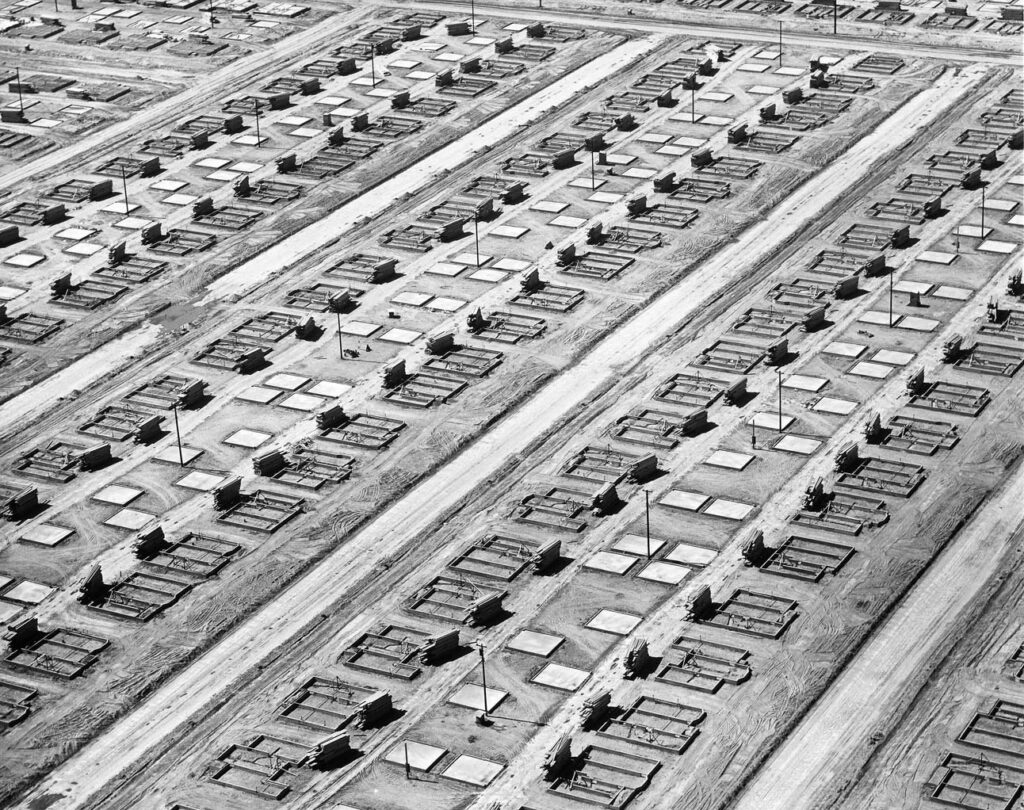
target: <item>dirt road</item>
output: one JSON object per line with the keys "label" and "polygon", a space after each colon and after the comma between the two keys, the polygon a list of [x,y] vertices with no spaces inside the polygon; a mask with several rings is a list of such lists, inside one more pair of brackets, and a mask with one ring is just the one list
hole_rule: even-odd
{"label": "dirt road", "polygon": [[852,752],[859,750],[864,761],[870,754],[870,737],[875,734],[882,734],[899,720],[904,702],[926,683],[931,669],[929,662],[937,662],[956,640],[950,633],[974,608],[973,599],[998,572],[1014,544],[1020,540],[1021,504],[1024,500],[1024,465],[1006,480],[984,509],[954,539],[890,617],[854,659],[734,803],[735,810],[797,810],[833,806],[842,785],[834,781],[859,763],[851,761]]}

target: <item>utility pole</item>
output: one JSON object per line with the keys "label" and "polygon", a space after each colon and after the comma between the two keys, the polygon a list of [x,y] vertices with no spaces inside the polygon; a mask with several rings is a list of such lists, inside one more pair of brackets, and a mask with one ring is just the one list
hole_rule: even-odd
{"label": "utility pole", "polygon": [[652,557],[651,550],[650,523],[649,498],[649,490],[644,488],[645,498],[646,531],[646,544],[647,558],[648,560]]}
{"label": "utility pole", "polygon": [[471,0],[471,30],[474,35],[475,33],[476,26],[475,21],[475,0]]}
{"label": "utility pole", "polygon": [[370,58],[371,72],[371,87],[375,87],[376,83],[375,70],[375,57],[374,53],[375,49],[375,45],[372,41],[369,45]]}
{"label": "utility pole", "polygon": [[696,123],[695,112],[695,102],[696,80],[696,74],[694,77],[694,83],[691,87],[691,123]]}
{"label": "utility pole", "polygon": [[592,186],[592,191],[596,189],[595,168],[595,162],[594,151],[592,150],[590,151],[591,157],[591,164]]}
{"label": "utility pole", "polygon": [[781,20],[779,22],[779,55],[778,60],[780,68],[782,65],[783,39],[783,24]]}
{"label": "utility pole", "polygon": [[838,0],[833,0],[833,36],[837,35],[838,8]]}
{"label": "utility pole", "polygon": [[342,331],[341,325],[340,312],[336,310],[337,324],[337,331],[339,351],[339,358],[344,360],[344,355]]}
{"label": "utility pole", "polygon": [[482,643],[478,645],[478,650],[480,658],[481,672],[481,677],[483,688],[483,699],[484,715],[487,715],[489,712],[487,692],[486,669],[485,664],[485,649]]}
{"label": "utility pole", "polygon": [[253,103],[255,120],[257,143],[257,149],[261,144],[260,130],[259,121],[259,102],[257,98],[253,98]]}
{"label": "utility pole", "polygon": [[177,438],[177,443],[179,458],[179,466],[184,467],[183,453],[178,418],[178,404],[176,402],[172,404],[172,409],[174,416],[175,429]]}
{"label": "utility pole", "polygon": [[124,211],[126,216],[130,214],[126,176],[126,171],[124,166],[122,164],[121,169],[124,199]]}
{"label": "utility pole", "polygon": [[407,780],[411,779],[411,768],[409,760],[408,742],[404,742],[405,775]]}
{"label": "utility pole", "polygon": [[981,195],[982,199],[981,206],[981,228],[980,235],[983,241],[985,236],[985,212],[986,192],[986,188],[983,181],[981,188]]}

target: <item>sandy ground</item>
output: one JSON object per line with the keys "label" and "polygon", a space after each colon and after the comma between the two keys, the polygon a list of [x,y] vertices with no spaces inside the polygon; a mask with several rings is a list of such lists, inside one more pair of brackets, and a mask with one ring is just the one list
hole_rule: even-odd
{"label": "sandy ground", "polygon": [[[75,796],[59,806],[81,806],[93,788],[114,775],[145,747],[144,740],[160,739],[178,726],[189,709],[198,710],[226,681],[266,656],[275,644],[289,638],[333,600],[332,583],[357,574],[356,565],[370,566],[376,559],[368,550],[385,548],[416,527],[426,525],[531,438],[612,376],[617,366],[634,356],[638,348],[671,332],[693,310],[695,290],[706,290],[717,272],[720,278],[728,263],[757,243],[764,252],[798,231],[805,220],[819,208],[825,180],[820,185],[808,184],[763,226],[754,229],[702,271],[658,301],[583,360],[575,374],[559,379],[511,418],[499,424],[491,434],[473,446],[431,480],[378,519],[349,543],[344,554],[336,554],[192,667],[153,696],[141,709],[119,724],[47,781],[34,796],[68,789]],[[851,182],[871,165],[864,157],[878,155],[886,137],[908,137],[939,113],[950,99],[949,91],[966,90],[972,78],[950,74],[942,84],[905,107],[876,133],[878,140],[857,148],[825,173],[832,179]],[[840,194],[839,185],[833,184],[832,195]],[[446,498],[438,499],[436,492],[446,491]]]}

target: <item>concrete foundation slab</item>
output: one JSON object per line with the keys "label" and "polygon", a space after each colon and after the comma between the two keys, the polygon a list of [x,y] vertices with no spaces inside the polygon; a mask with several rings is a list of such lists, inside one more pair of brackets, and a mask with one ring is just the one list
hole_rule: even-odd
{"label": "concrete foundation slab", "polygon": [[404,740],[391,749],[385,756],[386,761],[403,766],[408,764],[410,768],[421,771],[427,771],[431,768],[447,753],[445,749],[409,740]]}
{"label": "concrete foundation slab", "polygon": [[268,404],[281,395],[282,391],[269,388],[262,386],[253,386],[237,395],[235,399],[258,404]]}
{"label": "concrete foundation slab", "polygon": [[589,177],[582,177],[572,180],[567,184],[569,187],[595,190],[604,185],[606,181],[602,179],[593,180]]}
{"label": "concrete foundation slab", "polygon": [[551,200],[539,200],[531,204],[530,209],[550,213],[559,213],[569,206],[569,204]]}
{"label": "concrete foundation slab", "polygon": [[774,445],[774,449],[793,453],[801,455],[810,455],[817,451],[823,442],[817,440],[804,437],[794,436],[786,436]]}
{"label": "concrete foundation slab", "polygon": [[779,413],[758,412],[747,423],[755,427],[769,429],[778,431],[787,429],[795,421],[793,417],[783,414],[780,421]]}
{"label": "concrete foundation slab", "polygon": [[240,429],[225,439],[223,443],[234,446],[244,447],[248,449],[255,449],[263,444],[271,438],[271,434],[261,432],[247,429]]}
{"label": "concrete foundation slab", "polygon": [[637,158],[633,155],[622,153],[606,153],[605,158],[606,162],[612,165],[628,165],[634,162]]}
{"label": "concrete foundation slab", "polygon": [[503,258],[493,264],[493,268],[496,269],[511,272],[519,272],[531,267],[531,262],[507,258]]}
{"label": "concrete foundation slab", "polygon": [[491,229],[489,236],[515,239],[519,239],[529,231],[529,228],[509,225],[500,225]]}
{"label": "concrete foundation slab", "polygon": [[979,225],[961,225],[956,228],[955,234],[964,237],[981,238],[985,238],[992,233],[992,228],[983,228]]}
{"label": "concrete foundation slab", "polygon": [[656,561],[648,564],[637,574],[637,578],[669,585],[678,585],[690,574],[690,570],[684,566],[661,561]]}
{"label": "concrete foundation slab", "polygon": [[14,267],[27,268],[32,267],[44,261],[46,257],[44,255],[24,252],[7,257],[3,260],[3,264]]}
{"label": "concrete foundation slab", "polygon": [[831,342],[821,350],[826,354],[835,354],[841,357],[859,357],[867,347],[858,343],[844,343],[840,341]]}
{"label": "concrete foundation slab", "polygon": [[737,70],[743,72],[762,73],[769,69],[770,65],[758,63],[748,63],[738,66]]}
{"label": "concrete foundation slab", "polygon": [[[890,326],[890,313],[887,311],[876,311],[872,310],[864,313],[858,319],[859,322],[883,326]],[[892,317],[893,323],[897,321],[899,316],[894,314]]]}
{"label": "concrete foundation slab", "polygon": [[704,510],[703,514],[733,520],[742,520],[746,518],[754,508],[752,505],[724,499],[716,499]]}
{"label": "concrete foundation slab", "polygon": [[945,252],[928,250],[930,251],[923,251],[917,258],[918,261],[928,263],[934,263],[948,266],[957,258],[956,254]]}
{"label": "concrete foundation slab", "polygon": [[978,248],[979,251],[1003,255],[1007,255],[1015,251],[1018,247],[1017,243],[995,240],[985,240]]}
{"label": "concrete foundation slab", "polygon": [[602,609],[583,626],[588,628],[617,635],[628,635],[642,621],[642,617],[607,609]]}
{"label": "concrete foundation slab", "polygon": [[343,323],[340,331],[344,334],[361,337],[368,337],[374,334],[382,328],[381,325],[367,322],[357,321],[350,321],[346,323]]}
{"label": "concrete foundation slab", "polygon": [[856,408],[858,403],[851,401],[835,398],[827,397],[823,397],[814,405],[812,409],[819,412],[840,415],[847,415],[853,412]]}
{"label": "concrete foundation slab", "polygon": [[668,492],[663,499],[659,502],[663,505],[688,511],[696,511],[703,507],[710,500],[710,496],[704,495],[699,493],[676,490]]}
{"label": "concrete foundation slab", "polygon": [[590,672],[554,663],[548,663],[532,678],[531,682],[565,691],[576,691],[590,677]]}
{"label": "concrete foundation slab", "polygon": [[474,252],[464,252],[455,256],[452,261],[466,266],[481,267],[491,261],[495,257],[480,252],[479,256]]}
{"label": "concrete foundation slab", "polygon": [[131,509],[122,509],[104,522],[104,525],[125,529],[131,531],[138,531],[157,517],[153,514]]}
{"label": "concrete foundation slab", "polygon": [[350,385],[329,381],[319,381],[305,392],[315,396],[331,399],[337,398],[352,389]]}
{"label": "concrete foundation slab", "polygon": [[586,198],[590,201],[607,204],[613,204],[619,202],[625,195],[607,192],[597,192]]}
{"label": "concrete foundation slab", "polygon": [[881,363],[886,365],[901,366],[905,366],[911,362],[915,357],[914,353],[883,349],[875,353],[871,358],[871,363]]}
{"label": "concrete foundation slab", "polygon": [[505,279],[508,274],[504,272],[487,268],[474,271],[466,277],[470,279],[487,283],[499,283]]}
{"label": "concrete foundation slab", "polygon": [[186,465],[197,459],[201,455],[203,451],[198,449],[182,445],[180,457],[177,444],[172,444],[159,450],[153,457],[153,461],[176,464],[180,464],[183,460]]}
{"label": "concrete foundation slab", "polygon": [[[648,554],[648,546],[646,536],[627,534],[614,543],[611,547],[613,550],[622,553],[646,557]],[[665,545],[665,541],[652,537],[650,541],[650,554],[655,554]]]}
{"label": "concrete foundation slab", "polygon": [[620,575],[624,574],[636,563],[636,558],[629,556],[607,552],[598,552],[582,565],[585,568]]}
{"label": "concrete foundation slab", "polygon": [[426,270],[426,273],[436,275],[450,277],[454,277],[458,275],[465,269],[464,265],[447,262],[441,262]]}
{"label": "concrete foundation slab", "polygon": [[64,542],[75,533],[74,529],[47,523],[41,523],[25,529],[18,538],[19,542],[50,547],[56,546]]}
{"label": "concrete foundation slab", "polygon": [[923,332],[930,332],[935,330],[939,324],[937,320],[915,316],[906,316],[901,318],[897,325],[901,329]]}
{"label": "concrete foundation slab", "polygon": [[461,755],[440,774],[444,777],[479,787],[484,787],[491,783],[501,772],[505,766],[500,763],[477,758],[466,755]]}
{"label": "concrete foundation slab", "polygon": [[827,385],[827,379],[803,375],[793,375],[783,382],[783,387],[806,391],[817,392]]}
{"label": "concrete foundation slab", "polygon": [[703,463],[712,466],[733,470],[743,470],[755,457],[749,454],[735,452],[722,450],[717,450],[708,457]]}
{"label": "concrete foundation slab", "polygon": [[883,379],[887,377],[892,370],[892,367],[870,362],[861,362],[854,365],[849,371],[850,374],[875,379]]}
{"label": "concrete foundation slab", "polygon": [[709,564],[719,553],[715,550],[683,543],[679,543],[665,556],[665,560],[696,567],[703,567]]}
{"label": "concrete foundation slab", "polygon": [[306,384],[311,380],[307,377],[283,373],[281,374],[276,374],[265,380],[263,384],[268,387],[288,391],[294,391]]}
{"label": "concrete foundation slab", "polygon": [[121,485],[111,485],[102,489],[93,495],[92,499],[105,503],[122,506],[125,506],[143,494],[142,490]]}
{"label": "concrete foundation slab", "polygon": [[208,492],[213,490],[225,480],[225,476],[218,475],[199,471],[192,471],[182,478],[175,482],[176,486],[203,492]]}
{"label": "concrete foundation slab", "polygon": [[423,335],[417,331],[398,328],[394,328],[389,330],[378,338],[383,341],[397,343],[403,345],[407,345],[412,343]]}
{"label": "concrete foundation slab", "polygon": [[649,179],[655,176],[656,172],[655,170],[636,167],[625,170],[621,176],[636,179]]}
{"label": "concrete foundation slab", "polygon": [[486,707],[484,699],[484,689],[482,685],[471,683],[462,685],[447,701],[450,703],[480,711],[493,711],[503,701],[507,698],[509,693],[504,691],[488,687],[486,691]]}
{"label": "concrete foundation slab", "polygon": [[277,403],[281,407],[289,409],[308,413],[323,407],[323,400],[318,397],[303,393],[299,393],[288,396]]}
{"label": "concrete foundation slab", "polygon": [[937,288],[933,293],[934,297],[962,301],[968,300],[974,292],[970,289],[943,285]]}
{"label": "concrete foundation slab", "polygon": [[506,647],[511,650],[544,657],[550,656],[564,641],[564,637],[528,630],[522,630],[507,643]]}
{"label": "concrete foundation slab", "polygon": [[933,285],[931,283],[902,280],[893,286],[894,292],[913,293],[924,295],[929,291]]}
{"label": "concrete foundation slab", "polygon": [[38,605],[54,592],[54,589],[39,583],[26,580],[19,583],[4,593],[2,598],[7,601],[30,605]]}

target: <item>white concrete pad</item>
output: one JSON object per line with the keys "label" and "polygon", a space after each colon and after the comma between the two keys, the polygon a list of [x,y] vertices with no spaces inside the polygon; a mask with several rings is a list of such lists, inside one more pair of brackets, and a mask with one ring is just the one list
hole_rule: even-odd
{"label": "white concrete pad", "polygon": [[856,408],[858,403],[851,401],[829,397],[823,397],[813,406],[812,410],[819,412],[837,415],[847,415],[853,412]]}
{"label": "white concrete pad", "polygon": [[749,504],[725,499],[716,499],[704,510],[703,514],[737,521],[745,519],[753,510],[754,506]]}
{"label": "white concrete pad", "polygon": [[7,302],[12,300],[25,293],[27,291],[21,288],[10,286],[0,285],[0,302]]}
{"label": "white concrete pad", "polygon": [[587,220],[583,218],[561,215],[549,221],[549,225],[556,227],[575,229],[579,228],[586,223]]}
{"label": "white concrete pad", "polygon": [[734,94],[729,92],[708,92],[701,95],[701,100],[713,102],[725,102],[734,97]]}
{"label": "white concrete pad", "polygon": [[707,142],[706,139],[693,137],[688,137],[684,136],[677,139],[673,142],[676,145],[692,148],[698,148],[702,146]]}
{"label": "white concrete pad", "polygon": [[672,490],[661,499],[660,503],[665,506],[676,508],[688,511],[697,511],[711,500],[710,496],[698,493],[679,490]]}
{"label": "white concrete pad", "polygon": [[211,157],[206,157],[195,162],[191,165],[203,168],[207,168],[216,170],[221,169],[230,164],[232,162],[227,159]]}
{"label": "white concrete pad", "polygon": [[241,161],[243,162],[238,162],[229,167],[231,171],[243,173],[250,173],[255,172],[263,168],[263,164],[252,162]]}
{"label": "white concrete pad", "polygon": [[851,375],[866,377],[874,379],[883,379],[887,377],[892,370],[892,367],[866,361],[855,364],[849,371]]}
{"label": "white concrete pad", "polygon": [[606,162],[611,165],[628,165],[636,161],[637,157],[633,155],[624,153],[606,153],[605,158]]}
{"label": "white concrete pad", "polygon": [[55,234],[55,238],[68,241],[80,241],[91,236],[97,232],[93,229],[70,227],[62,230]]}
{"label": "white concrete pad", "polygon": [[1018,244],[999,240],[986,240],[978,246],[978,251],[1004,255],[1008,255],[1018,248]]}
{"label": "white concrete pad", "polygon": [[538,200],[530,205],[530,209],[551,213],[559,213],[569,206],[569,204],[551,200]]}
{"label": "white concrete pad", "polygon": [[607,609],[602,609],[584,625],[588,628],[617,635],[628,635],[642,621],[642,617]]}
{"label": "white concrete pad", "polygon": [[656,150],[656,153],[675,157],[679,157],[689,153],[690,149],[685,147],[670,145],[665,145]]}
{"label": "white concrete pad", "polygon": [[613,204],[622,200],[625,195],[608,192],[602,192],[598,191],[586,198],[590,201],[607,204]]}
{"label": "white concrete pad", "polygon": [[206,179],[207,179],[219,182],[231,182],[239,178],[242,174],[228,170],[219,170],[206,175]]}
{"label": "white concrete pad", "polygon": [[934,297],[962,301],[968,300],[974,292],[970,289],[957,287],[953,286],[941,285],[933,292]]}
{"label": "white concrete pad", "polygon": [[[648,555],[647,539],[645,535],[626,534],[612,545],[611,549],[617,552],[645,557]],[[656,554],[665,544],[665,541],[652,537],[650,538],[650,555]]]}
{"label": "white concrete pad", "polygon": [[110,213],[119,214],[123,216],[127,216],[140,207],[138,204],[132,203],[127,204],[123,201],[117,201],[102,207],[99,210],[106,213]]}
{"label": "white concrete pad", "polygon": [[589,176],[576,178],[568,182],[567,186],[575,188],[581,188],[591,190],[599,189],[606,181],[599,178],[593,178]]}
{"label": "white concrete pad", "polygon": [[[319,129],[308,127],[299,127],[288,132],[289,136],[305,139],[310,139],[316,137],[323,132]],[[237,174],[229,172],[218,172],[217,175],[234,174],[236,178]],[[220,177],[215,177],[211,174],[209,179],[223,179]],[[372,96],[377,91],[371,91]],[[222,178],[225,179],[235,179],[233,178]]]}
{"label": "white concrete pad", "polygon": [[640,142],[646,143],[663,144],[669,141],[673,137],[669,134],[661,133],[652,133],[641,134],[637,139]]}
{"label": "white concrete pad", "polygon": [[823,349],[823,353],[845,357],[856,358],[866,350],[866,345],[857,344],[845,342],[832,342]]}
{"label": "white concrete pad", "polygon": [[898,292],[911,294],[915,293],[921,295],[925,295],[934,286],[928,282],[923,282],[902,280],[893,285],[894,292]]}
{"label": "white concrete pad", "polygon": [[26,580],[19,583],[12,588],[3,593],[2,598],[8,601],[31,605],[38,605],[54,592],[54,589],[39,583]]}
{"label": "white concrete pad", "polygon": [[435,297],[425,305],[425,308],[431,310],[451,313],[459,310],[467,304],[465,300],[448,297]]}
{"label": "white concrete pad", "polygon": [[507,643],[507,649],[548,658],[564,641],[564,637],[528,630],[522,630]]}
{"label": "white concrete pad", "polygon": [[733,123],[735,119],[731,117],[719,116],[703,116],[702,124],[714,126],[725,126]]}
{"label": "white concrete pad", "polygon": [[974,225],[966,224],[957,227],[955,233],[963,237],[984,238],[992,233],[992,228],[987,227],[983,229],[980,225]]}
{"label": "white concrete pad", "polygon": [[391,303],[399,305],[405,305],[415,307],[422,307],[434,297],[430,294],[411,291],[404,291],[397,294],[391,299]]}
{"label": "white concrete pad", "polygon": [[106,520],[104,525],[131,531],[137,531],[141,529],[157,517],[153,514],[127,508],[121,510]]}
{"label": "white concrete pad", "polygon": [[146,218],[128,216],[114,223],[112,227],[123,230],[137,230],[148,227],[155,222]]}
{"label": "white concrete pad", "polygon": [[469,274],[466,278],[476,281],[491,283],[499,283],[507,278],[508,273],[493,269],[484,268],[475,271]]}
{"label": "white concrete pad", "polygon": [[431,768],[447,753],[446,749],[409,740],[403,740],[394,746],[384,757],[386,761],[403,766],[408,764],[411,769],[426,771]]}
{"label": "white concrete pad", "polygon": [[163,203],[175,206],[186,206],[191,205],[199,199],[197,196],[182,194],[172,194],[162,200]]}
{"label": "white concrete pad", "polygon": [[590,672],[554,663],[548,663],[532,678],[531,682],[547,686],[564,691],[576,691],[590,677]]}
{"label": "white concrete pad", "polygon": [[940,251],[928,250],[921,253],[916,259],[921,262],[941,264],[947,266],[957,258],[956,254]]}
{"label": "white concrete pad", "polygon": [[387,66],[390,68],[406,70],[414,68],[421,64],[421,61],[400,59],[392,62]]}
{"label": "white concrete pad", "polygon": [[759,412],[754,414],[748,423],[755,427],[774,430],[786,430],[794,421],[794,417],[783,414],[781,418],[781,424],[778,412]]}
{"label": "white concrete pad", "polygon": [[792,66],[785,66],[775,70],[774,73],[778,75],[789,76],[800,76],[805,72],[803,68]]}
{"label": "white concrete pad", "polygon": [[443,777],[478,787],[484,787],[490,784],[501,772],[505,767],[502,763],[482,759],[464,754],[459,756],[441,773]]}
{"label": "white concrete pad", "polygon": [[766,85],[754,85],[747,90],[749,94],[762,96],[770,96],[779,92],[780,88]]}
{"label": "white concrete pad", "polygon": [[331,399],[337,398],[352,389],[350,385],[331,381],[319,381],[305,392],[315,396]]}
{"label": "white concrete pad", "polygon": [[647,564],[636,576],[639,579],[675,586],[680,584],[690,574],[690,570],[684,566],[662,561],[654,561]]}
{"label": "white concrete pad", "polygon": [[702,547],[679,543],[666,555],[664,559],[678,563],[699,567],[703,567],[709,564],[718,554],[716,550]]}
{"label": "white concrete pad", "polygon": [[287,116],[276,122],[278,125],[292,127],[300,127],[306,124],[312,120],[311,118],[303,116]]}
{"label": "white concrete pad", "polygon": [[935,330],[940,323],[938,320],[916,316],[910,316],[908,315],[900,319],[897,324],[898,328],[914,331],[925,332],[930,332]]}
{"label": "white concrete pad", "polygon": [[707,465],[733,470],[743,470],[755,457],[749,454],[723,450],[715,450],[703,463]]}
{"label": "white concrete pad", "polygon": [[63,252],[74,255],[86,257],[92,256],[98,253],[105,248],[102,244],[87,242],[81,242],[67,247]]}
{"label": "white concrete pad", "polygon": [[342,334],[363,337],[368,337],[374,334],[382,328],[381,325],[368,322],[356,321],[350,321],[343,323],[340,330]]}
{"label": "white concrete pad", "polygon": [[0,626],[6,625],[10,625],[15,619],[21,615],[23,611],[22,607],[14,604],[0,602]]}
{"label": "white concrete pad", "polygon": [[804,391],[817,392],[827,385],[828,381],[823,378],[797,374],[791,376],[783,382],[783,387]]}
{"label": "white concrete pad", "polygon": [[239,393],[235,398],[242,401],[258,404],[268,404],[281,395],[282,391],[269,388],[262,386],[253,386]]}
{"label": "white concrete pad", "polygon": [[774,449],[802,455],[809,455],[817,451],[821,446],[822,442],[811,438],[797,436],[787,435],[774,445]]}
{"label": "white concrete pad", "polygon": [[493,264],[493,268],[510,272],[519,272],[525,270],[531,266],[531,262],[527,261],[508,258],[503,258]]}
{"label": "white concrete pad", "polygon": [[[454,694],[449,697],[448,702],[453,704],[480,711],[485,710],[484,695],[485,691],[482,685],[471,683],[463,684]],[[493,711],[503,701],[508,697],[508,692],[488,687],[486,691],[486,711]]]}
{"label": "white concrete pad", "polygon": [[450,277],[454,277],[458,275],[465,269],[464,265],[447,262],[442,262],[424,271],[429,274]]}
{"label": "white concrete pad", "polygon": [[277,405],[283,408],[309,413],[322,407],[323,403],[322,399],[318,397],[303,393],[292,394],[279,401]]}
{"label": "white concrete pad", "polygon": [[1024,226],[1024,214],[1016,214],[1008,219],[1008,224],[1017,227]]}
{"label": "white concrete pad", "polygon": [[27,268],[32,267],[44,261],[46,257],[44,255],[26,252],[22,252],[8,257],[3,260],[3,264],[14,267]]}
{"label": "white concrete pad", "polygon": [[415,81],[424,81],[433,79],[437,76],[436,72],[421,70],[416,70],[405,75],[407,79]]}
{"label": "white concrete pad", "polygon": [[476,267],[485,265],[495,257],[484,253],[479,253],[479,257],[475,251],[461,253],[455,256],[452,261],[468,266]]}
{"label": "white concrete pad", "polygon": [[626,170],[622,173],[622,176],[633,179],[640,179],[644,180],[652,178],[657,174],[656,170],[638,167],[633,167]]}
{"label": "white concrete pad", "polygon": [[525,227],[509,225],[500,225],[491,229],[487,235],[494,237],[508,238],[515,239],[519,239],[529,231],[529,228]]}
{"label": "white concrete pad", "polygon": [[910,363],[914,357],[914,353],[885,349],[881,349],[874,354],[869,360],[874,363],[879,363],[896,366],[904,366]]}
{"label": "white concrete pad", "polygon": [[1015,200],[997,199],[987,198],[984,204],[984,208],[987,210],[992,210],[1000,212],[1010,212],[1014,210],[1018,207],[1019,203]]}
{"label": "white concrete pad", "polygon": [[273,375],[265,380],[263,384],[268,387],[288,391],[294,391],[311,381],[309,377],[284,373],[279,373]]}
{"label": "white concrete pad", "polygon": [[122,485],[108,485],[91,496],[93,500],[115,505],[124,506],[132,502],[143,494],[143,490]]}
{"label": "white concrete pad", "polygon": [[65,541],[75,533],[74,529],[43,522],[26,528],[18,538],[19,542],[48,547],[54,547]]}
{"label": "white concrete pad", "polygon": [[271,438],[271,434],[248,429],[240,429],[232,434],[224,440],[224,444],[252,449],[259,447]]}
{"label": "white concrete pad", "polygon": [[422,333],[417,331],[399,328],[394,328],[389,330],[379,337],[380,340],[390,342],[406,345],[410,344],[422,336]]}
{"label": "white concrete pad", "polygon": [[637,561],[634,557],[602,551],[595,554],[583,564],[583,568],[621,575],[626,573],[633,565]]}
{"label": "white concrete pad", "polygon": [[187,465],[202,455],[203,451],[198,449],[183,445],[179,455],[179,449],[176,442],[158,450],[152,458],[153,461],[169,463],[177,465],[183,463]]}
{"label": "white concrete pad", "polygon": [[[886,326],[890,326],[890,313],[887,311],[878,311],[872,310],[864,313],[858,318],[859,322],[875,325]],[[893,326],[898,321],[899,315],[892,313]]]}
{"label": "white concrete pad", "polygon": [[226,480],[225,476],[208,473],[200,471],[192,471],[174,483],[177,486],[198,491],[207,492],[211,491],[217,487]]}
{"label": "white concrete pad", "polygon": [[759,63],[747,63],[738,66],[737,70],[743,72],[762,73],[769,69],[770,65]]}

